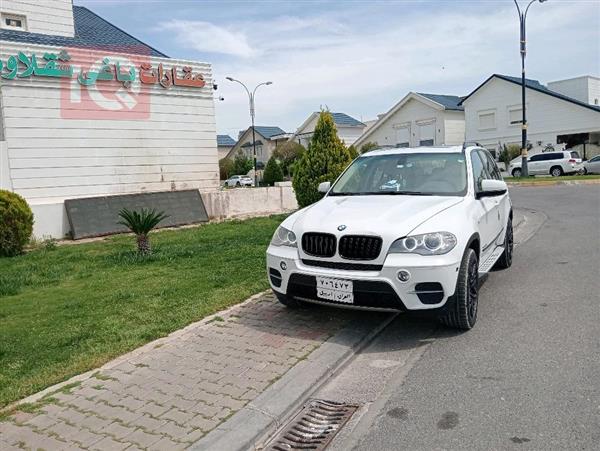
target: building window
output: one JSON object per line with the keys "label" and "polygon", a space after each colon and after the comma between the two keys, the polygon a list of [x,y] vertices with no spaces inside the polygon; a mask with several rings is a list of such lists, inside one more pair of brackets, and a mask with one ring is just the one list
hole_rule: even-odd
{"label": "building window", "polygon": [[522,108],[520,107],[512,107],[508,109],[508,117],[509,125],[517,125],[522,124]]}
{"label": "building window", "polygon": [[490,130],[496,128],[496,114],[495,110],[488,110],[486,111],[482,111],[478,112],[478,122],[479,120],[478,129],[481,130]]}
{"label": "building window", "polygon": [[395,147],[398,148],[406,148],[410,147],[410,143],[408,142],[404,142],[400,143],[397,143]]}
{"label": "building window", "polygon": [[435,141],[435,121],[432,120],[427,122],[423,121],[417,123],[418,127],[419,141],[419,146],[433,146]]}
{"label": "building window", "polygon": [[26,21],[25,16],[10,14],[6,14],[2,13],[1,16],[1,27],[7,29],[26,30]]}
{"label": "building window", "polygon": [[398,125],[394,125],[396,142],[395,146],[399,148],[410,147],[410,124],[399,124]]}
{"label": "building window", "polygon": [[424,140],[420,140],[419,145],[422,146],[433,146],[434,144],[434,140],[432,139],[428,139]]}

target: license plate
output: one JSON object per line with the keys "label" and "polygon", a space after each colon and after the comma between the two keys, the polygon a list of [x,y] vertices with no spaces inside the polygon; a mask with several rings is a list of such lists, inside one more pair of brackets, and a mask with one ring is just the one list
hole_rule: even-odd
{"label": "license plate", "polygon": [[327,300],[344,303],[353,304],[353,282],[348,280],[317,276],[316,279],[317,297]]}

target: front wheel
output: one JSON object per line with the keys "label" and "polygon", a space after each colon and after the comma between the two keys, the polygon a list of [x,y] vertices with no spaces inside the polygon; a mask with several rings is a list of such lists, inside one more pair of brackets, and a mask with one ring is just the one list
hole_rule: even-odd
{"label": "front wheel", "polygon": [[479,282],[478,275],[478,257],[474,250],[469,248],[466,251],[460,266],[455,294],[448,300],[443,312],[439,318],[442,323],[449,327],[461,330],[470,330],[475,324],[477,319]]}
{"label": "front wheel", "polygon": [[516,178],[521,177],[522,172],[520,168],[517,168],[512,171],[512,176]]}
{"label": "front wheel", "polygon": [[512,220],[509,218],[506,229],[504,244],[504,251],[496,263],[494,268],[501,269],[505,269],[510,267],[512,263],[512,257],[514,244],[513,233]]}

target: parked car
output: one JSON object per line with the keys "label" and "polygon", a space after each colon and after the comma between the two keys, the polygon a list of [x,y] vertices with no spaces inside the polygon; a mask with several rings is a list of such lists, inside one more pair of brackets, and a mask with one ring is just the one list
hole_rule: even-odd
{"label": "parked car", "polygon": [[[577,151],[562,151],[558,152],[543,152],[529,157],[527,167],[529,175],[551,175],[556,177],[568,174],[573,174],[582,170],[582,160]],[[520,158],[511,161],[507,172],[514,177],[521,177],[521,170],[522,163]]]}
{"label": "parked car", "polygon": [[398,311],[409,310],[429,310],[448,326],[465,330],[472,328],[477,319],[480,278],[493,267],[506,268],[512,264],[513,238],[512,221],[513,213],[507,187],[493,158],[485,148],[458,147],[379,149],[360,155],[334,183],[323,182],[318,190],[325,193],[324,198],[286,218],[277,229],[267,250],[267,269],[271,287],[280,302],[291,308],[313,303],[370,310]]}
{"label": "parked car", "polygon": [[598,155],[583,163],[583,173],[586,174],[600,174],[600,155]]}
{"label": "parked car", "polygon": [[254,186],[254,180],[250,176],[246,175],[235,175],[224,181],[224,186],[234,187],[247,186]]}

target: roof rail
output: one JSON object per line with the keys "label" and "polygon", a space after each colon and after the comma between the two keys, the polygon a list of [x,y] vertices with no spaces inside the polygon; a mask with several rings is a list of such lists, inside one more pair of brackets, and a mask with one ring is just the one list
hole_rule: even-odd
{"label": "roof rail", "polygon": [[462,147],[462,151],[465,152],[466,148],[469,146],[474,146],[483,147],[478,142],[472,141],[464,141]]}

